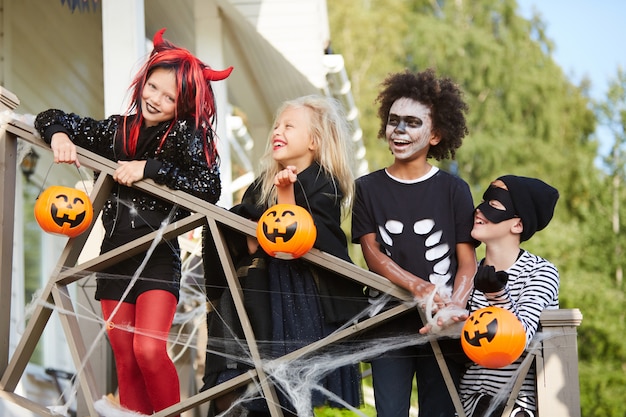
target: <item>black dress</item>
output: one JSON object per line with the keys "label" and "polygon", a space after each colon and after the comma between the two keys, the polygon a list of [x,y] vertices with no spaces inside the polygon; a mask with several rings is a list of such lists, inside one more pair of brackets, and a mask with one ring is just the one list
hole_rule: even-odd
{"label": "black dress", "polygon": [[[359,314],[367,305],[361,284],[339,276],[300,259],[286,260],[269,257],[260,249],[254,255],[248,255],[245,249],[245,237],[241,235],[228,237],[244,296],[244,302],[262,357],[269,359],[279,357],[312,343],[328,335]],[[248,357],[240,324],[228,289],[221,291],[225,284],[224,271],[216,271],[214,247],[211,239],[205,239],[205,261],[212,264],[205,267],[205,275],[209,300],[219,299],[217,311],[208,314],[209,332],[203,391],[251,368],[251,363],[241,357]],[[341,195],[333,181],[325,175],[318,164],[315,163],[298,175],[295,191],[296,203],[311,212],[317,228],[316,248],[348,261],[347,240],[340,226],[341,206]],[[319,384],[353,406],[361,405],[360,374],[357,364],[338,368],[321,377]],[[259,180],[246,190],[241,203],[230,210],[253,220],[258,220],[267,208],[256,204],[259,199]],[[312,390],[312,406],[325,404],[338,405],[330,401],[317,390]],[[282,405],[293,411],[292,403],[281,393],[282,385],[277,390]],[[259,409],[259,401],[246,404],[249,409]]]}

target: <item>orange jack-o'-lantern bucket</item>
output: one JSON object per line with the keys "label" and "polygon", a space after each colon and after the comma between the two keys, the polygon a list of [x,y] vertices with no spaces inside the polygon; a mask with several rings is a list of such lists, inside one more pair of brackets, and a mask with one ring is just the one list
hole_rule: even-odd
{"label": "orange jack-o'-lantern bucket", "polygon": [[276,204],[265,211],[259,220],[256,231],[258,242],[265,252],[274,257],[285,259],[293,259],[301,257],[313,247],[317,235],[317,231],[312,217],[306,209],[297,205],[287,204]]}
{"label": "orange jack-o'-lantern bucket", "polygon": [[469,358],[478,364],[488,368],[500,368],[512,363],[520,357],[526,347],[526,335],[523,325],[512,312],[499,307],[490,306],[473,312],[463,326],[461,334],[461,342],[463,349]]}
{"label": "orange jack-o'-lantern bucket", "polygon": [[72,238],[78,236],[90,227],[93,217],[93,207],[88,195],[84,192],[74,188],[62,186],[50,186],[41,193],[37,199],[34,206],[34,214],[37,221],[41,228],[48,233],[67,236]]}

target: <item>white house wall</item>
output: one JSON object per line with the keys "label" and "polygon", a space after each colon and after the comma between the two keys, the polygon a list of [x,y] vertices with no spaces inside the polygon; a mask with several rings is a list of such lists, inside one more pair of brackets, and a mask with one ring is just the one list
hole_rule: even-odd
{"label": "white house wall", "polygon": [[5,8],[4,32],[7,39],[3,47],[2,54],[5,58],[5,66],[4,79],[0,80],[0,84],[14,93],[21,100],[21,105],[16,111],[23,113],[36,113],[50,106],[52,96],[55,105],[61,108],[97,117],[103,114],[103,94],[101,20],[99,13],[71,13],[68,7],[61,4],[60,0],[3,0]]}
{"label": "white house wall", "polygon": [[322,63],[322,56],[326,45],[330,38],[325,0],[230,0],[246,18],[266,40],[285,56],[285,58],[317,87],[323,89],[325,85],[325,70]]}
{"label": "white house wall", "polygon": [[[60,0],[2,0],[4,6],[3,33],[5,38],[0,53],[4,70],[0,83],[19,98],[20,104],[14,112],[31,116],[50,107],[55,107],[98,118],[104,116],[103,103],[102,43],[100,13],[71,13],[67,5],[62,5]],[[46,176],[51,163],[51,155],[46,152],[39,152],[41,156],[35,173],[32,178],[33,182],[41,184],[46,180],[49,184],[72,185],[80,178],[75,168],[65,165],[56,167]]]}

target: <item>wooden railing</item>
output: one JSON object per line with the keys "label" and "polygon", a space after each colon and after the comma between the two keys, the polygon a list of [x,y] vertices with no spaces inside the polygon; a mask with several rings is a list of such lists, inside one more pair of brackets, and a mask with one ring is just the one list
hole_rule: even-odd
{"label": "wooden railing", "polygon": [[536,355],[537,383],[537,398],[539,414],[543,417],[559,416],[572,417],[580,417],[581,413],[580,406],[580,395],[578,366],[577,329],[582,320],[582,313],[577,309],[545,310],[541,317],[542,332],[549,336],[543,340],[540,352]]}
{"label": "wooden railing", "polygon": [[[87,410],[79,411],[79,415],[99,416],[92,404],[103,395],[93,371],[85,359],[87,351],[67,286],[84,277],[86,271],[97,272],[114,263],[122,256],[146,250],[155,238],[156,231],[88,261],[78,264],[78,258],[90,231],[69,240],[41,296],[42,303],[37,304],[12,357],[9,357],[9,338],[12,268],[12,256],[17,144],[18,138],[49,151],[49,147],[34,134],[33,128],[17,120],[13,120],[0,127],[0,163],[2,207],[0,219],[3,228],[0,245],[0,397],[43,416],[53,416],[49,409],[32,398],[26,398],[14,392],[52,313],[51,305],[64,312],[59,316],[74,363],[81,371],[77,373],[79,393],[83,395]],[[273,417],[282,416],[274,389],[265,372],[246,310],[234,266],[224,238],[225,227],[250,236],[256,236],[256,223],[185,193],[160,186],[147,179],[134,184],[136,188],[177,204],[194,214],[165,228],[163,239],[173,238],[207,223],[215,243],[235,304],[254,365],[251,371],[189,398],[154,415],[158,417],[173,416],[190,409],[254,380],[261,387]],[[542,318],[543,327],[558,335],[544,341],[542,349],[537,352],[539,409],[542,416],[580,416],[576,338],[576,328],[582,319],[579,310],[559,310],[554,312],[546,312]],[[405,301],[412,301],[409,294],[378,275],[313,248],[302,259],[332,271],[340,277],[353,280]],[[284,360],[294,359],[350,337],[368,328],[375,326],[412,308],[406,303],[361,321],[279,359]],[[95,218],[100,212],[113,184],[112,175],[118,164],[79,147],[78,154],[81,165],[100,172],[91,195]],[[445,362],[440,361],[442,372],[446,374]],[[458,405],[458,396],[452,386],[453,395]],[[433,349],[438,350],[437,341],[432,340]]]}

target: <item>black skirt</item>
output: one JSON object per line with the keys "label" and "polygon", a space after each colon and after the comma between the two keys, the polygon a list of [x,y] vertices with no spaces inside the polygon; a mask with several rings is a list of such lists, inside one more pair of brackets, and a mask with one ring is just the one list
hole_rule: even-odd
{"label": "black skirt", "polygon": [[[252,326],[262,359],[272,359],[282,356],[319,340],[337,330],[337,326],[326,322],[323,315],[317,286],[309,265],[299,260],[284,260],[265,257],[261,268],[238,268],[238,272],[244,271],[245,276],[239,276],[244,298],[244,304]],[[230,292],[226,289],[220,298],[217,310],[208,314],[209,331],[203,391],[246,371],[252,367],[250,356]],[[323,372],[316,383],[340,398],[351,406],[357,407],[361,405],[361,377],[357,363]],[[295,413],[293,403],[285,393],[303,385],[295,376],[280,380],[270,374],[270,376],[277,387],[276,391],[282,406]],[[344,406],[331,400],[312,386],[311,403],[313,407],[327,404],[338,407]],[[268,410],[264,401],[254,400],[244,405],[251,410],[260,411]],[[309,356],[311,364],[320,361]],[[322,352],[327,354],[331,347]],[[296,369],[295,375],[302,374]]]}

